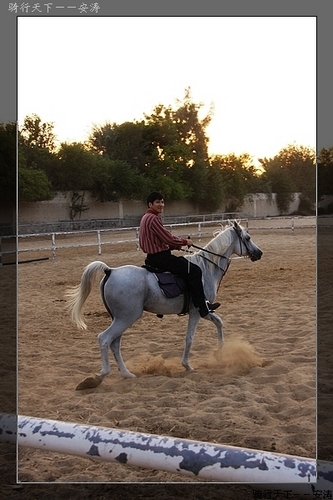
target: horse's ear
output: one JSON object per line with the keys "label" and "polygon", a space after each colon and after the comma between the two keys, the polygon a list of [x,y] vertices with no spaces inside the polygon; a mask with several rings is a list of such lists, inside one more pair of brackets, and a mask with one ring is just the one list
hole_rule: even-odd
{"label": "horse's ear", "polygon": [[239,236],[241,236],[242,229],[238,222],[235,219],[233,222],[233,227],[238,235]]}

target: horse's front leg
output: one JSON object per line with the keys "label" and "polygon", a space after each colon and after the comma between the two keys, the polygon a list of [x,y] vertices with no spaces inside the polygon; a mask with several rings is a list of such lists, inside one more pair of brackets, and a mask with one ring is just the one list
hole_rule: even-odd
{"label": "horse's front leg", "polygon": [[221,318],[215,313],[210,313],[203,319],[206,319],[213,322],[215,325],[217,329],[218,348],[221,348],[223,344],[224,340],[223,331],[223,323]]}
{"label": "horse's front leg", "polygon": [[200,319],[200,315],[196,309],[193,309],[189,315],[189,319],[186,334],[184,352],[183,350],[182,364],[187,371],[194,371],[194,369],[190,366],[189,361],[189,357],[191,348],[196,330]]}

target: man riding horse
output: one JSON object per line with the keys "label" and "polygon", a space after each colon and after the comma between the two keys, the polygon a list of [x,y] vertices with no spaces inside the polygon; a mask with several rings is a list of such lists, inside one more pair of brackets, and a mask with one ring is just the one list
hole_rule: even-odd
{"label": "man riding horse", "polygon": [[200,316],[205,317],[220,306],[219,302],[212,303],[208,302],[205,297],[202,280],[202,272],[199,266],[189,261],[182,256],[176,256],[171,253],[171,250],[180,250],[182,246],[187,245],[189,248],[193,244],[190,238],[186,239],[175,236],[165,228],[160,217],[164,209],[164,202],[163,195],[158,192],[153,192],[148,195],[147,202],[148,209],[141,219],[139,231],[139,243],[142,250],[147,254],[146,263],[147,265],[163,271],[168,271],[183,278],[187,286],[193,302],[194,306],[199,309]]}

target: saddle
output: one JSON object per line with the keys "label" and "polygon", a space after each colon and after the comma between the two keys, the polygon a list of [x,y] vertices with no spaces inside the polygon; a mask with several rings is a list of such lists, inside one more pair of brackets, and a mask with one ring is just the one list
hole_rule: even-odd
{"label": "saddle", "polygon": [[[174,298],[184,294],[184,302],[182,311],[178,314],[179,316],[188,314],[189,310],[189,306],[190,298],[188,290],[185,281],[179,276],[173,274],[167,271],[163,271],[147,264],[141,266],[154,275],[158,283],[163,294],[168,298]],[[163,315],[158,314],[157,316],[161,318]]]}

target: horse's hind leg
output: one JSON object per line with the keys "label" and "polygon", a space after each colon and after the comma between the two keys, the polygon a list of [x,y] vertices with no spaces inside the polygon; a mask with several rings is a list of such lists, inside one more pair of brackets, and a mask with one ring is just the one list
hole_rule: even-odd
{"label": "horse's hind leg", "polygon": [[120,335],[112,341],[110,347],[111,349],[117,364],[119,370],[122,377],[127,378],[135,378],[136,376],[127,369],[124,362],[122,357],[120,348],[121,340],[121,335]]}
{"label": "horse's hind leg", "polygon": [[124,377],[135,377],[126,367],[120,352],[120,340],[122,335],[127,328],[133,324],[133,321],[129,322],[114,319],[111,325],[105,330],[98,335],[99,342],[102,361],[102,370],[99,376],[102,380],[110,373],[109,353],[108,349],[110,346],[114,355],[120,374]]}

